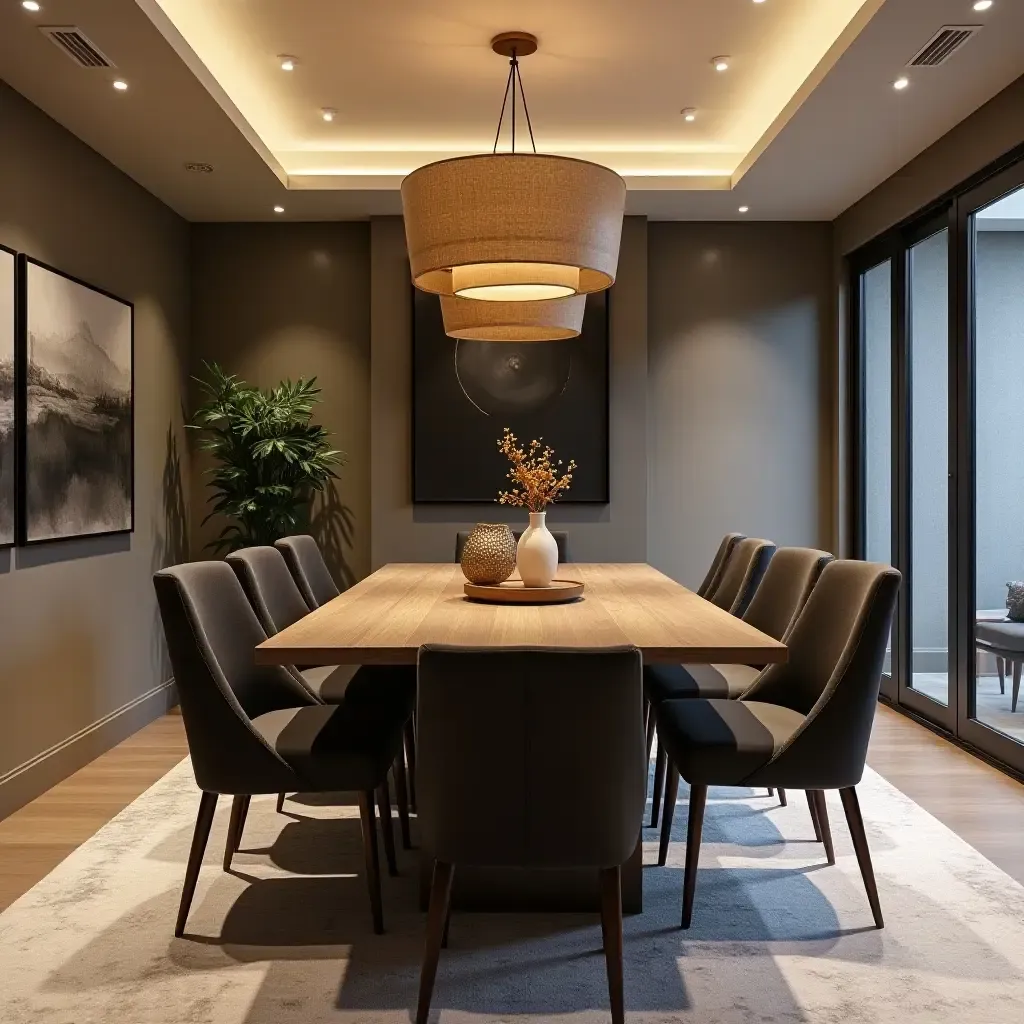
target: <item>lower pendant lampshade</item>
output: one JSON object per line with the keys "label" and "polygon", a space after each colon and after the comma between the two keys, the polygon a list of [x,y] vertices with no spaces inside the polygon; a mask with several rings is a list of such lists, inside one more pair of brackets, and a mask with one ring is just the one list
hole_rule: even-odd
{"label": "lower pendant lampshade", "polygon": [[446,335],[461,340],[512,342],[539,342],[571,339],[580,336],[586,303],[586,295],[574,295],[566,298],[520,302],[498,301],[486,301],[449,296],[440,296],[442,316]]}

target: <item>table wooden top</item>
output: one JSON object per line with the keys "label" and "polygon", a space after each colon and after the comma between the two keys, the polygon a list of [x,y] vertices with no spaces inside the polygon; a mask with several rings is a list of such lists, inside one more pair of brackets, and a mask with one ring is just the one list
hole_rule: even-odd
{"label": "table wooden top", "polygon": [[457,563],[388,564],[338,597],[255,648],[259,664],[335,665],[340,664],[415,664],[419,646],[429,643],[481,646],[599,647],[629,644],[639,647],[646,662],[760,664],[784,662],[788,656],[786,646],[703,599],[647,564],[567,564],[559,567],[558,578],[583,580],[585,595],[574,603],[549,605],[497,605],[471,601],[463,595],[464,577]]}

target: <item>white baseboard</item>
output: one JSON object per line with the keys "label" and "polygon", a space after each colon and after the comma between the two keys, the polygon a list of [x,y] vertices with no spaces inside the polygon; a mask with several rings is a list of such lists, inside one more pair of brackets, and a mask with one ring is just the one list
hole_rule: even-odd
{"label": "white baseboard", "polygon": [[137,697],[81,730],[0,776],[0,819],[7,816],[166,712],[177,703],[174,680],[170,679]]}

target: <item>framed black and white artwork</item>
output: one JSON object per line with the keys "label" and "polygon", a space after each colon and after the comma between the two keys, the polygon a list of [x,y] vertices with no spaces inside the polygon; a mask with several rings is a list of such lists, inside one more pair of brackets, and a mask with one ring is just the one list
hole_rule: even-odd
{"label": "framed black and white artwork", "polygon": [[492,503],[507,483],[508,463],[496,445],[507,425],[524,445],[540,437],[554,448],[558,458],[577,461],[571,489],[560,504],[609,502],[609,449],[608,292],[588,295],[581,335],[571,340],[544,342],[505,342],[457,341],[445,335],[438,297],[415,290],[413,302],[413,501],[421,503]]}
{"label": "framed black and white artwork", "polygon": [[19,267],[20,302],[19,307],[20,418],[19,542],[25,544],[132,531],[134,524],[134,394],[133,353],[134,309],[131,303],[23,255]]}
{"label": "framed black and white artwork", "polygon": [[0,245],[0,548],[12,545],[15,539],[15,519],[16,513],[15,490],[16,485],[15,468],[16,453],[15,428],[15,347],[16,325],[16,255],[12,250]]}

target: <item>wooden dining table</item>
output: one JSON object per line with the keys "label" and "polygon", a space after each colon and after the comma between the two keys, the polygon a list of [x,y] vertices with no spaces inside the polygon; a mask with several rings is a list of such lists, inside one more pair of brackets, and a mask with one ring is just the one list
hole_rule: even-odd
{"label": "wooden dining table", "polygon": [[[583,595],[572,603],[541,605],[483,603],[464,596],[465,579],[458,563],[397,563],[384,566],[333,600],[260,644],[254,653],[258,664],[340,665],[415,664],[419,648],[426,643],[487,647],[537,646],[568,649],[636,645],[646,663],[772,664],[786,661],[787,647],[689,590],[649,565],[637,563],[575,563],[558,566],[558,578],[583,582]],[[453,905],[478,908],[502,906],[589,909],[594,905],[593,880],[562,871],[532,879],[491,868],[474,872],[460,869]],[[642,843],[638,840],[637,850],[622,872],[623,908],[628,913],[642,910]],[[425,896],[430,864],[421,864],[421,896]]]}

